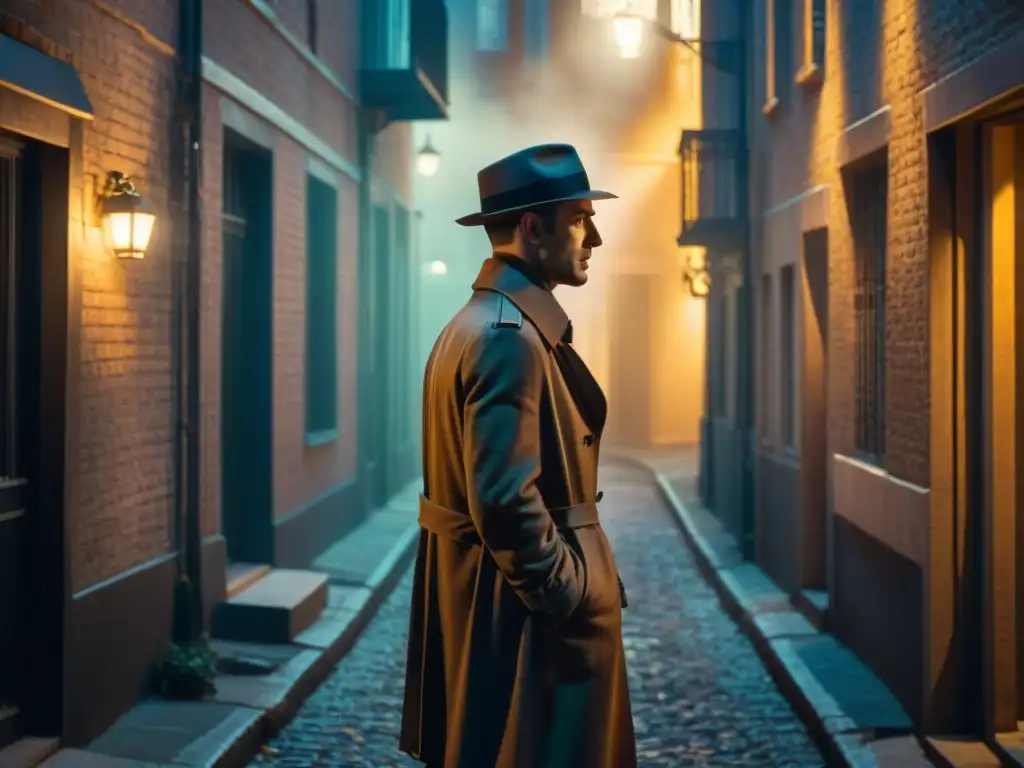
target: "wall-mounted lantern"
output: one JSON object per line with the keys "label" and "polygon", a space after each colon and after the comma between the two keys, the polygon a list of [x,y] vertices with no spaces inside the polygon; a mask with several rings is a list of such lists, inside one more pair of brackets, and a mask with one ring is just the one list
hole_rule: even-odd
{"label": "wall-mounted lantern", "polygon": [[101,216],[108,244],[116,256],[123,259],[140,259],[144,258],[152,233],[156,218],[137,191],[128,175],[115,171],[108,174],[107,183],[101,205]]}
{"label": "wall-mounted lantern", "polygon": [[644,26],[645,20],[639,15],[628,12],[622,12],[615,15],[613,22],[614,38],[621,59],[635,59],[639,57],[644,37]]}
{"label": "wall-mounted lantern", "polygon": [[440,164],[441,155],[432,145],[430,137],[428,136],[423,147],[419,150],[416,160],[417,170],[419,174],[425,177],[431,177],[436,174]]}
{"label": "wall-mounted lantern", "polygon": [[705,298],[710,294],[711,278],[707,268],[706,256],[703,251],[688,255],[683,272],[683,280],[688,286],[691,295],[696,298]]}

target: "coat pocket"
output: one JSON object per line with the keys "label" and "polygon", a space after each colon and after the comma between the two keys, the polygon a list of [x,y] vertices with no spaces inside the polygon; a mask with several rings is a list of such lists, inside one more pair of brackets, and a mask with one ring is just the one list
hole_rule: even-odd
{"label": "coat pocket", "polygon": [[618,624],[621,620],[622,596],[617,568],[611,547],[600,524],[574,529],[570,535],[570,543],[580,556],[585,574],[585,581],[582,599],[572,618],[586,622],[597,622],[603,624],[609,621]]}

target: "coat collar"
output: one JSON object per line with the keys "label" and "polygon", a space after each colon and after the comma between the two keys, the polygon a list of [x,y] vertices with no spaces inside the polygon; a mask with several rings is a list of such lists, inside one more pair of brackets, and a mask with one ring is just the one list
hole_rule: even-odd
{"label": "coat collar", "polygon": [[535,278],[529,265],[514,257],[500,254],[495,254],[484,262],[477,278],[472,285],[473,290],[490,290],[503,294],[519,308],[538,329],[549,347],[554,348],[562,338],[569,324],[569,319],[551,291],[545,287]]}

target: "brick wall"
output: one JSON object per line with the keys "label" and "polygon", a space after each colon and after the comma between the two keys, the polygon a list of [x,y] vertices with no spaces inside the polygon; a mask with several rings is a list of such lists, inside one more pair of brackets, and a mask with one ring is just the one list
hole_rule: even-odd
{"label": "brick wall", "polygon": [[[1024,28],[1024,7],[1012,0],[826,0],[826,46],[823,82],[813,86],[779,83],[777,108],[767,117],[759,111],[765,97],[765,2],[754,2],[752,178],[755,255],[761,273],[771,273],[775,289],[772,333],[779,341],[779,269],[786,264],[799,264],[802,251],[801,208],[792,199],[822,184],[828,188],[828,314],[827,363],[828,453],[855,455],[855,404],[854,251],[843,176],[835,160],[837,140],[848,126],[888,105],[889,117],[885,333],[885,470],[892,476],[926,488],[931,484],[929,461],[929,257],[927,217],[927,155],[919,92]],[[914,719],[921,715],[925,601],[927,593],[920,563],[898,553],[890,541],[866,533],[850,521],[864,501],[837,486],[827,486],[832,514],[827,576],[830,630],[880,676]],[[759,537],[759,561],[781,579],[779,564],[822,553],[808,551],[807,520],[823,511],[801,502],[802,484],[795,479],[785,493],[778,492],[781,474],[777,464],[762,472],[758,530],[783,531],[783,537]],[[794,0],[794,71],[802,66],[804,0]],[[920,530],[928,519],[901,504],[891,512],[904,517],[899,527]],[[778,425],[780,388],[773,385],[770,421]],[[797,360],[801,360],[803,333],[796,334]],[[797,328],[801,328],[803,306],[797,303]],[[798,509],[806,521],[794,520],[793,510]]]}
{"label": "brick wall", "polygon": [[8,33],[59,56],[68,55],[80,75],[95,110],[95,119],[85,125],[84,147],[85,189],[98,191],[110,170],[128,172],[159,217],[149,252],[143,261],[124,263],[114,258],[103,246],[98,229],[87,231],[82,255],[81,314],[70,321],[81,323],[80,358],[69,362],[68,376],[77,377],[81,403],[80,441],[71,448],[68,471],[78,475],[78,497],[67,511],[71,585],[75,592],[165,553],[171,548],[172,439],[171,304],[171,249],[168,204],[168,150],[174,82],[173,42],[176,38],[176,4],[137,0],[90,2],[86,0],[1,0],[0,13],[7,17]]}
{"label": "brick wall", "polygon": [[[338,172],[339,221],[338,294],[339,438],[330,444],[305,448],[305,199],[308,150],[292,138],[267,125],[274,134],[274,458],[274,516],[285,516],[355,475],[356,465],[357,326],[358,184]],[[357,163],[357,108],[289,43],[278,27],[241,0],[207,0],[205,54],[282,109],[355,167]],[[205,534],[220,530],[220,357],[222,269],[222,232],[220,218],[223,126],[220,105],[224,95],[207,84],[204,94],[204,196],[206,204],[203,274],[203,432],[202,511]],[[340,83],[351,90],[356,79],[355,0],[321,3],[322,12],[318,18],[318,53]],[[273,5],[278,23],[300,41],[306,41],[305,2],[283,0]]]}
{"label": "brick wall", "polygon": [[[845,455],[854,453],[854,404],[853,253],[842,183],[833,155],[837,137],[850,124],[887,104],[891,109],[891,133],[889,149],[889,204],[886,324],[886,469],[893,475],[925,487],[929,484],[928,447],[928,306],[926,206],[927,194],[925,143],[918,92],[1024,27],[1024,13],[1014,0],[899,0],[846,3],[828,0],[825,76],[821,86],[808,88],[791,84],[780,87],[780,105],[772,116],[756,116],[752,162],[761,199],[755,204],[754,213],[769,209],[818,184],[830,185],[829,406],[832,449]],[[754,26],[755,108],[764,102],[764,3],[758,2]],[[793,18],[796,29],[802,29],[803,0],[795,0]],[[801,62],[801,37],[794,38],[797,69]]]}

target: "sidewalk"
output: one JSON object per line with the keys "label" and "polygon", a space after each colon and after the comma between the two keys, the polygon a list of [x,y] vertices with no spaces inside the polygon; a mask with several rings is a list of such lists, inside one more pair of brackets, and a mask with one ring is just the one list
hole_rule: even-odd
{"label": "sidewalk", "polygon": [[661,495],[674,514],[706,580],[714,587],[724,606],[751,639],[772,677],[822,749],[830,766],[912,768],[931,765],[914,734],[912,723],[892,694],[870,670],[832,636],[816,628],[792,604],[789,598],[756,564],[743,561],[738,544],[713,515],[699,504],[697,489],[699,450],[695,445],[660,450],[607,453],[646,467],[654,476]]}
{"label": "sidewalk", "polygon": [[63,749],[41,764],[41,768],[120,768],[201,766],[207,768],[247,765],[271,736],[292,719],[304,701],[330,673],[355,642],[412,561],[419,530],[417,522],[417,498],[422,485],[418,478],[347,536],[325,551],[311,567],[330,575],[328,603],[320,619],[288,645],[266,645],[212,640],[210,645],[236,674],[221,674],[217,680],[217,694],[203,701],[179,702],[153,698],[141,701],[108,731],[84,749]]}

